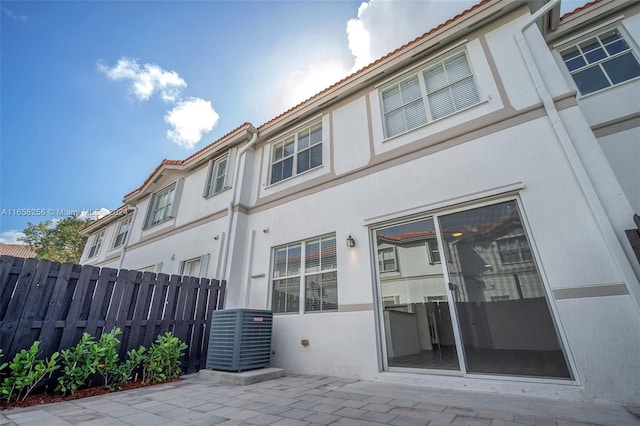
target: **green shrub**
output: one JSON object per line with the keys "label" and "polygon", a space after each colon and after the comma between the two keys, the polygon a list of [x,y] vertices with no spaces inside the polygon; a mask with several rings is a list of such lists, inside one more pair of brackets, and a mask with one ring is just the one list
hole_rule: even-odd
{"label": "green shrub", "polygon": [[[19,399],[24,400],[39,383],[49,374],[49,378],[53,372],[60,367],[57,363],[58,352],[53,353],[49,360],[37,360],[40,342],[36,340],[28,350],[24,349],[17,353],[9,365],[9,372],[8,376],[4,378],[0,387],[0,394],[9,401],[12,399]],[[0,370],[6,366],[4,363]]]}
{"label": "green shrub", "polygon": [[[4,363],[0,363],[0,378],[1,376],[1,372],[6,368],[8,364],[6,362]],[[0,349],[0,358],[3,358],[4,356],[2,349]]]}
{"label": "green shrub", "polygon": [[64,394],[72,394],[85,385],[89,385],[88,380],[91,375],[96,373],[101,359],[101,355],[99,347],[95,340],[95,338],[87,333],[83,333],[81,340],[73,347],[62,351],[61,354],[63,371],[63,375],[58,378],[58,385],[56,389]]}
{"label": "green shrub", "polygon": [[96,367],[96,373],[102,377],[106,388],[112,390],[116,390],[121,382],[120,373],[119,357],[117,349],[120,342],[117,336],[123,333],[121,331],[118,327],[108,333],[103,333],[97,343],[98,349],[98,364]]}
{"label": "green shrub", "polygon": [[159,336],[146,353],[143,358],[142,363],[143,370],[142,383],[153,383],[164,382],[170,378],[179,377],[181,373],[180,358],[183,356],[187,346],[171,333],[169,331],[164,335]]}
{"label": "green shrub", "polygon": [[100,359],[97,368],[97,372],[103,379],[105,387],[110,390],[121,390],[124,384],[131,379],[133,372],[141,363],[143,355],[146,349],[142,346],[137,349],[130,350],[127,354],[127,360],[121,363],[118,355],[117,348],[120,342],[117,336],[123,333],[119,328],[116,328],[109,333],[103,333],[97,344]]}

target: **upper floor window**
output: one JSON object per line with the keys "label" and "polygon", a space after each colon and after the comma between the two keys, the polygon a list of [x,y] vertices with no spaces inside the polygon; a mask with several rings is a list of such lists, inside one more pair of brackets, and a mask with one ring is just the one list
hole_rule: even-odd
{"label": "upper floor window", "polygon": [[128,233],[131,227],[132,218],[128,217],[118,222],[114,242],[112,248],[116,248],[119,247],[125,243]]}
{"label": "upper floor window", "polygon": [[101,247],[104,238],[105,230],[103,230],[93,235],[91,238],[90,246],[87,258],[91,258],[97,256]]}
{"label": "upper floor window", "polygon": [[153,194],[146,226],[148,227],[157,224],[161,223],[169,219],[171,215],[176,187],[175,183]]}
{"label": "upper floor window", "polygon": [[336,310],[338,306],[337,295],[337,270],[336,239],[335,235],[329,235],[301,242],[278,247],[274,251],[272,311],[277,313],[294,312],[300,312],[300,298],[305,299],[304,306],[305,312]]}
{"label": "upper floor window", "polygon": [[440,252],[439,249],[437,239],[434,238],[427,241],[427,246],[429,254],[429,260],[430,264],[442,263],[441,262]]}
{"label": "upper floor window", "polygon": [[522,262],[533,261],[533,257],[527,240],[525,236],[520,236],[518,237],[501,239],[497,241],[499,255],[502,263],[504,264]]}
{"label": "upper floor window", "polygon": [[480,100],[466,53],[462,51],[428,66],[383,89],[381,93],[386,137],[391,137],[461,110],[478,103]]}
{"label": "upper floor window", "polygon": [[640,76],[640,65],[636,56],[621,34],[617,29],[611,29],[560,51],[562,57],[581,94],[585,95],[623,82]]}
{"label": "upper floor window", "polygon": [[212,163],[208,174],[207,183],[205,191],[205,197],[213,195],[220,192],[224,189],[228,187],[226,184],[227,178],[227,172],[228,156],[223,157],[218,159]]}
{"label": "upper floor window", "polygon": [[395,247],[386,247],[378,250],[378,254],[379,268],[380,272],[388,272],[397,271],[397,263]]}
{"label": "upper floor window", "polygon": [[296,133],[274,143],[271,150],[271,172],[270,183],[273,184],[293,176],[322,165],[322,124],[318,122],[302,129]]}

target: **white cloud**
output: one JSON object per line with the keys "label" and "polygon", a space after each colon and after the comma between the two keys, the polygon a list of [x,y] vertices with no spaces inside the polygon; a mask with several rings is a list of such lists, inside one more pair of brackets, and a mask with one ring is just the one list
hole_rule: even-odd
{"label": "white cloud", "polygon": [[99,70],[112,80],[122,80],[129,81],[131,91],[137,99],[144,101],[148,100],[153,94],[158,93],[163,100],[172,102],[178,99],[180,91],[187,86],[186,82],[174,71],[168,71],[157,65],[153,64],[144,64],[140,65],[136,60],[123,57],[111,68],[101,63],[97,65]]}
{"label": "white cloud", "polygon": [[362,3],[358,9],[357,17],[348,21],[346,30],[350,49],[355,61],[352,71],[356,71],[421,35],[477,3],[477,1],[461,0],[445,0],[406,1],[388,0],[370,0]]}
{"label": "white cloud", "polygon": [[353,62],[349,64],[336,58],[326,58],[300,67],[279,85],[276,98],[279,102],[271,103],[271,107],[280,107],[277,113],[287,109],[307,99],[340,80],[349,74],[358,70],[428,31],[475,4],[478,0],[429,0],[415,1],[393,0],[370,0],[361,3],[358,9],[357,16],[346,23],[346,33],[349,48],[353,57]]}
{"label": "white cloud", "polygon": [[165,115],[165,121],[174,128],[167,131],[167,137],[182,146],[191,149],[200,141],[204,133],[211,131],[217,123],[219,119],[219,115],[212,107],[211,102],[198,98],[189,98],[191,99],[179,103]]}
{"label": "white cloud", "polygon": [[22,22],[26,22],[27,20],[27,16],[22,14],[18,14],[14,12],[6,7],[2,6],[2,10],[5,14],[6,15],[14,20],[16,20]]}
{"label": "white cloud", "polygon": [[326,59],[305,66],[292,72],[284,83],[284,86],[278,99],[283,109],[287,109],[313,96],[341,79],[347,75],[349,71],[349,65],[334,59]]}
{"label": "white cloud", "polygon": [[0,243],[11,244],[18,243],[22,243],[17,239],[26,235],[22,232],[18,230],[9,230],[1,233],[0,234]]}

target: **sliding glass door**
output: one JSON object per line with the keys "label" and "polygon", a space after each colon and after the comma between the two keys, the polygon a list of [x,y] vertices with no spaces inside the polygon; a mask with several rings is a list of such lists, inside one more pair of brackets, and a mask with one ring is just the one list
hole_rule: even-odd
{"label": "sliding glass door", "polygon": [[465,373],[570,379],[571,375],[545,292],[515,199],[499,203],[435,216],[430,218],[388,227],[376,231],[387,360],[388,367],[406,367],[432,369],[462,369]]}
{"label": "sliding glass door", "polygon": [[421,220],[380,229],[376,233],[385,336],[388,365],[394,367],[453,370],[460,370],[449,305],[446,282],[441,265],[441,259],[433,218]]}

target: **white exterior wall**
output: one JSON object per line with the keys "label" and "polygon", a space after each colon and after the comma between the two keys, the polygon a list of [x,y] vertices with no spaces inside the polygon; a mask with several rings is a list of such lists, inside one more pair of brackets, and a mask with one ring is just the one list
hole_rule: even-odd
{"label": "white exterior wall", "polygon": [[[606,250],[594,220],[584,213],[588,208],[571,173],[563,159],[546,118],[537,120],[358,179],[252,215],[250,229],[270,229],[268,234],[258,233],[251,270],[256,274],[270,271],[271,247],[336,231],[338,246],[338,300],[340,308],[373,303],[371,241],[366,222],[366,218],[394,216],[394,212],[429,210],[429,205],[453,204],[471,194],[491,193],[493,189],[522,182],[524,188],[519,192],[532,241],[541,261],[541,271],[550,289],[600,285],[622,280]],[[571,336],[568,353],[581,353],[576,369],[578,384],[559,386],[559,392],[570,398],[598,398],[629,402],[640,388],[637,376],[618,376],[618,372],[636,368],[638,363],[626,354],[639,350],[640,338],[635,330],[629,335],[625,321],[638,322],[630,296],[624,296],[617,315],[602,323],[604,317],[584,315],[584,310],[558,309],[559,302],[551,301],[560,316],[559,326],[563,335]],[[369,378],[377,374],[377,364],[372,361],[366,374],[358,375],[362,368],[354,369],[355,357],[328,357],[325,349],[339,343],[343,353],[358,354],[365,346],[371,355],[375,346],[375,321],[356,331],[343,325],[351,312],[301,314],[276,315],[274,337],[276,353],[273,363],[301,373],[331,374],[342,364],[352,377]],[[591,329],[606,329],[609,336],[618,335],[615,352],[594,343],[592,339],[574,338]],[[269,307],[269,280],[261,277],[258,284],[252,283],[252,307]],[[489,388],[486,381],[460,378],[458,385],[476,389],[512,391],[513,383],[507,382],[503,387],[493,382]],[[518,384],[518,391],[546,396],[556,385],[546,387],[524,381]],[[304,360],[290,361],[291,354],[301,350],[301,337],[318,343],[305,348]],[[610,364],[621,368],[592,370],[589,365],[599,364],[605,353]],[[350,249],[343,243],[349,233],[359,242],[355,248]],[[606,306],[614,303],[606,298],[587,299],[585,303],[592,305],[597,300]],[[567,306],[580,306],[584,299],[562,301]],[[422,382],[437,384],[438,378],[433,382],[425,375]],[[370,336],[365,345],[362,341],[363,336]],[[357,334],[359,341],[350,342]],[[579,384],[584,377],[584,388]]]}
{"label": "white exterior wall", "polygon": [[[323,120],[323,166],[273,185],[269,185],[270,143],[298,128],[285,128],[273,138],[262,141],[240,161],[242,188],[231,233],[227,307],[271,308],[272,248],[335,232],[337,245],[338,311],[306,314],[275,314],[272,363],[292,373],[329,375],[562,398],[609,401],[634,405],[640,404],[640,377],[637,373],[640,344],[640,311],[631,282],[620,266],[628,260],[617,258],[581,187],[546,114],[512,35],[527,17],[519,18],[488,33],[483,37],[470,36],[466,49],[481,100],[479,104],[385,141],[378,86],[365,89],[307,121]],[[386,221],[444,211],[465,203],[469,206],[515,196],[522,205],[522,218],[575,380],[455,377],[442,375],[381,372],[382,325],[379,283],[376,274],[377,252],[372,227]],[[176,219],[141,231],[151,197],[142,198],[138,207],[123,268],[139,268],[163,262],[162,273],[177,273],[179,262],[209,253],[208,277],[220,277],[222,245],[228,229],[227,207],[234,191],[227,191],[205,200],[202,195],[208,167],[202,166],[188,173],[168,173],[154,190],[160,189],[181,176],[185,178]],[[561,106],[561,117],[605,203],[616,232],[621,232],[631,207],[615,176],[590,129],[589,107],[582,99],[578,105]],[[526,34],[552,96],[570,98],[571,85],[563,76],[536,28]],[[586,296],[591,288],[624,285],[632,295]],[[600,139],[602,146],[617,144],[609,158],[622,155],[616,148],[627,149],[615,136]],[[355,248],[345,246],[348,234],[356,240]],[[503,116],[510,119],[508,125],[490,121]],[[568,289],[579,296],[555,297]],[[470,122],[477,128],[465,131]]]}

